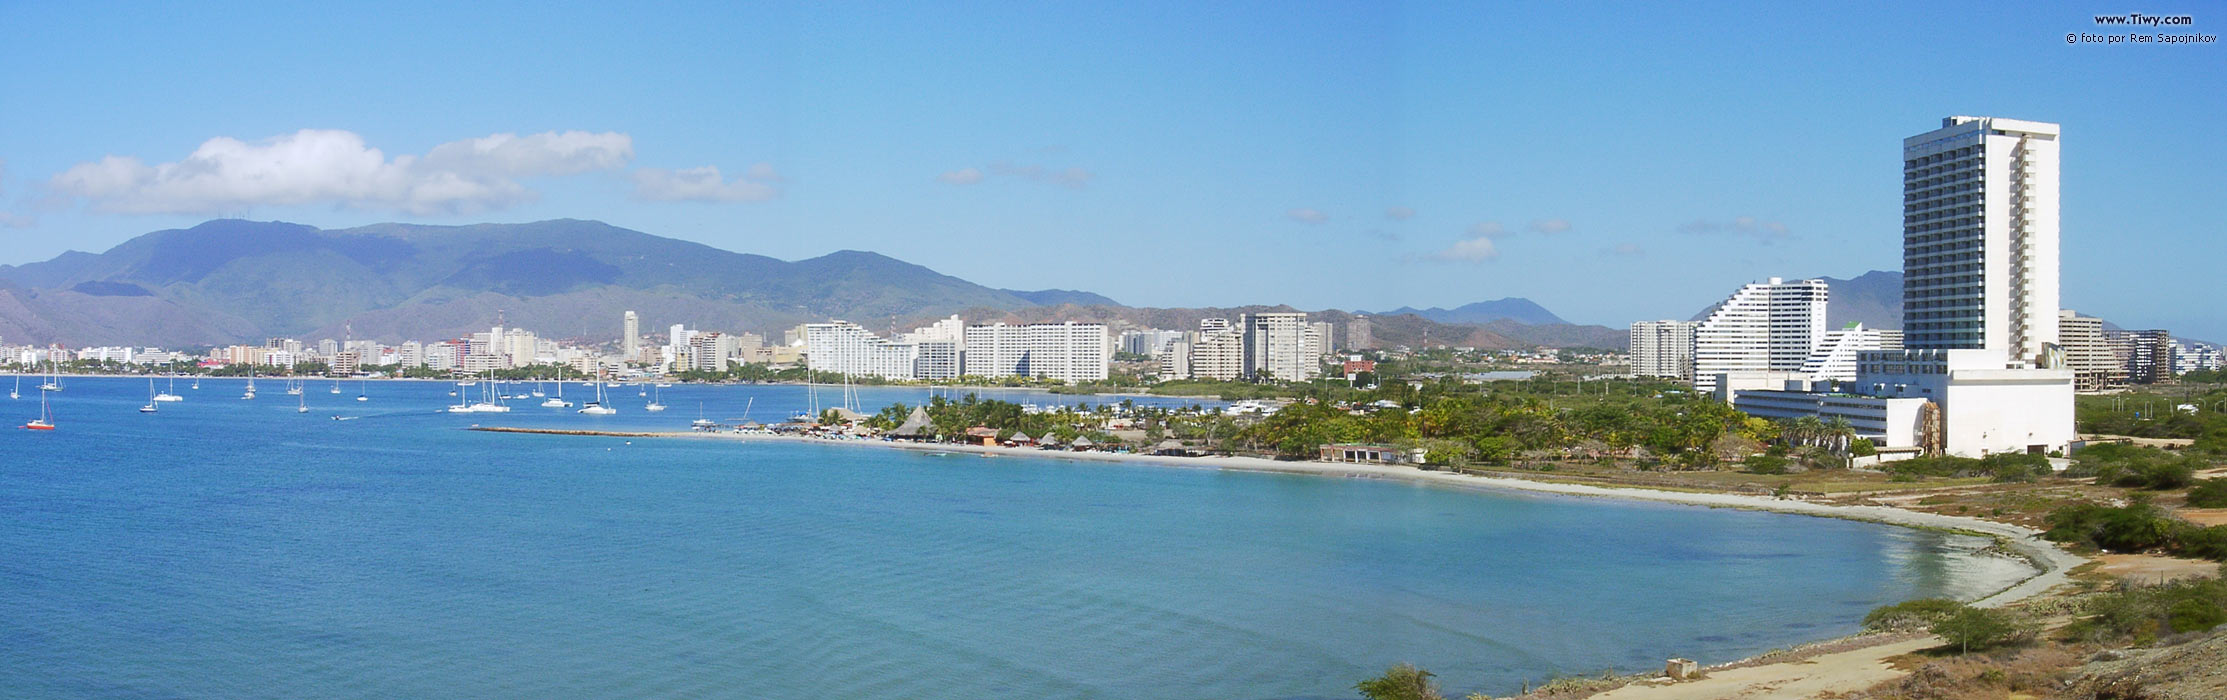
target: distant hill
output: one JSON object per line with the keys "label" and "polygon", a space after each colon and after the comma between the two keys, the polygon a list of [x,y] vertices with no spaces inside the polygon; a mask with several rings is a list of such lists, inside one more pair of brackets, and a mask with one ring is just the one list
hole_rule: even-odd
{"label": "distant hill", "polygon": [[1481,324],[1503,320],[1510,320],[1531,325],[1567,324],[1568,322],[1532,301],[1524,298],[1511,297],[1473,303],[1450,309],[1438,308],[1418,309],[1407,307],[1373,314],[1383,316],[1411,314],[1442,323],[1467,324]]}
{"label": "distant hill", "polygon": [[[1892,330],[1901,329],[1903,274],[1898,271],[1883,271],[1873,270],[1851,279],[1820,277],[1828,283],[1827,328],[1836,329],[1860,322],[1868,328]],[[1690,320],[1704,320],[1721,305],[1721,301],[1699,311]]]}
{"label": "distant hill", "polygon": [[81,345],[136,343],[187,345],[258,341],[267,336],[340,337],[351,326],[355,337],[394,342],[455,336],[492,325],[499,309],[510,323],[558,336],[616,337],[616,319],[627,308],[642,312],[645,329],[683,322],[700,327],[770,332],[812,319],[842,318],[873,326],[907,315],[982,307],[1008,309],[1039,305],[1035,298],[1105,300],[1097,295],[1063,291],[1023,292],[989,288],[871,252],[845,251],[791,263],[579,220],[460,226],[386,224],[331,231],[291,223],[214,220],[191,228],[148,233],[98,255],[72,251],[45,262],[0,268],[0,338]]}
{"label": "distant hill", "polygon": [[[389,343],[459,337],[504,322],[555,337],[602,343],[616,338],[622,312],[636,310],[648,334],[678,322],[704,329],[756,332],[772,337],[799,323],[839,317],[887,335],[955,312],[970,321],[1102,320],[1123,328],[1196,329],[1199,318],[1292,308],[1138,309],[1088,291],[993,289],[876,253],[850,250],[792,262],[660,237],[590,220],[456,226],[381,224],[334,231],[290,223],[216,220],[189,228],[146,233],[99,254],[69,252],[45,262],[0,267],[0,337],[15,342],[88,345],[149,344],[177,347],[260,342],[269,337],[371,339]],[[1490,348],[1553,346],[1623,347],[1623,330],[1570,325],[1526,299],[1504,299],[1435,312],[1371,314],[1375,345],[1462,345]],[[1341,344],[1351,314],[1334,310],[1311,313],[1315,320],[1338,324]]]}

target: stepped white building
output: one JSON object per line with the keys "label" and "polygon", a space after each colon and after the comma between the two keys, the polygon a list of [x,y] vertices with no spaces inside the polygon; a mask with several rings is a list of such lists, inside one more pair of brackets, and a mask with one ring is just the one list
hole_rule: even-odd
{"label": "stepped white building", "polygon": [[1824,337],[1829,287],[1822,279],[1788,281],[1774,277],[1765,282],[1744,285],[1695,327],[1692,378],[1698,391],[1714,391],[1723,373],[1798,372]]}
{"label": "stepped white building", "polygon": [[898,379],[913,379],[918,350],[915,344],[894,342],[880,337],[857,324],[839,320],[823,323],[804,324],[805,343],[809,350],[807,365],[813,371]]}
{"label": "stepped white building", "polygon": [[1869,329],[1858,323],[1846,328],[1827,332],[1817,348],[1804,363],[1800,371],[1804,379],[1814,382],[1852,382],[1857,379],[1860,352],[1881,350],[1897,350],[1902,348],[1902,333],[1897,330]]}

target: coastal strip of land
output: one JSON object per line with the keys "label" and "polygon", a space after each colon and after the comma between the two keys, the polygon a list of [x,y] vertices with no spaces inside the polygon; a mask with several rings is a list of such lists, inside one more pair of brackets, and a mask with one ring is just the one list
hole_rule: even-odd
{"label": "coastal strip of land", "polygon": [[753,433],[678,431],[670,432],[635,432],[503,427],[473,427],[483,432],[636,438],[682,438],[863,446],[940,453],[1046,458],[1224,470],[1313,475],[1350,478],[1396,479],[1455,488],[1518,491],[1767,511],[1864,521],[1914,528],[1964,532],[1996,539],[2036,567],[2036,574],[1972,603],[1977,606],[1996,607],[2032,597],[2067,582],[2067,571],[2088,561],[2041,538],[2038,530],[1971,517],[1921,512],[1888,506],[1827,504],[1767,496],[1598,486],[1423,470],[1407,466],[1279,460],[1242,456],[1177,457],[1090,451],[1069,452],[1032,448],[814,437]]}

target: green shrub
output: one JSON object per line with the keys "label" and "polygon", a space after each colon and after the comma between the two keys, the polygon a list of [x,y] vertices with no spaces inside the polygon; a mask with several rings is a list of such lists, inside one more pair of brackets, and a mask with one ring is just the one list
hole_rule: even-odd
{"label": "green shrub", "polygon": [[1762,475],[1780,475],[1788,473],[1788,460],[1784,457],[1765,455],[1750,456],[1743,462],[1750,473]]}
{"label": "green shrub", "polygon": [[1870,456],[1877,454],[1876,446],[1869,438],[1858,438],[1850,443],[1849,450],[1850,454],[1857,457]]}
{"label": "green shrub", "polygon": [[2197,485],[2188,494],[2187,503],[2190,507],[2205,508],[2227,508],[2227,478],[2214,478],[2205,480]]}
{"label": "green shrub", "polygon": [[1970,607],[1962,607],[1931,626],[1931,631],[1964,653],[2022,642],[2032,637],[2038,628],[2011,611]]}
{"label": "green shrub", "polygon": [[2091,503],[2078,503],[2060,507],[2044,518],[2049,529],[2043,533],[2045,538],[2062,542],[2085,543],[2102,549],[2126,552],[2142,551],[2170,544],[2175,526],[2179,524],[2145,499],[2138,499],[2127,506],[2115,508]]}
{"label": "green shrub", "polygon": [[2181,581],[2160,585],[2126,585],[2095,597],[2088,604],[2088,614],[2066,627],[2065,632],[2071,639],[2100,642],[2132,641],[2144,645],[2167,634],[2204,630],[2227,622],[2227,580],[2213,578]]}
{"label": "green shrub", "polygon": [[1368,700],[1444,700],[1435,682],[1431,680],[1434,674],[1407,663],[1401,663],[1391,667],[1381,676],[1361,681],[1354,686]]}
{"label": "green shrub", "polygon": [[1895,631],[1930,628],[1934,624],[1966,606],[1951,599],[1917,599],[1875,608],[1863,620],[1863,628],[1870,631]]}

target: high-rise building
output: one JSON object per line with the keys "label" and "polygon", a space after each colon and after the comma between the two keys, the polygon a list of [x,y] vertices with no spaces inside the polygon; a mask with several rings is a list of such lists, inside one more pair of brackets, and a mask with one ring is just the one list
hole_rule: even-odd
{"label": "high-rise building", "polygon": [[1693,376],[1694,333],[1698,324],[1694,322],[1671,320],[1634,322],[1630,328],[1631,376],[1690,380]]}
{"label": "high-rise building", "polygon": [[1118,347],[1121,352],[1156,358],[1162,357],[1169,349],[1170,344],[1181,341],[1185,335],[1181,331],[1148,329],[1125,331],[1120,336]]}
{"label": "high-rise building", "polygon": [[622,332],[622,356],[630,360],[638,354],[640,334],[639,320],[635,311],[629,310],[624,312]]}
{"label": "high-rise building", "polygon": [[2059,341],[2063,348],[2067,362],[2075,372],[2075,390],[2081,392],[2095,392],[2124,385],[2126,380],[2124,365],[2114,357],[2110,345],[2106,340],[2101,318],[2081,316],[2071,309],[2060,310],[2058,323]]}
{"label": "high-rise building", "polygon": [[1823,339],[1829,290],[1827,283],[1820,279],[1789,281],[1774,277],[1765,282],[1745,285],[1695,326],[1692,378],[1697,389],[1706,392],[1715,390],[1721,373],[1798,372]]}
{"label": "high-rise building", "polygon": [[1943,119],[1941,128],[1903,140],[1904,340],[1909,349],[2001,349],[2015,362],[2036,363],[2048,345],[2059,343],[2059,125],[1988,117],[1955,116]]}
{"label": "high-rise building", "polygon": [[2173,380],[2173,340],[2168,330],[2124,330],[2106,331],[2108,344],[2121,354],[2126,381],[2131,384],[2152,384]]}
{"label": "high-rise building", "polygon": [[1243,337],[1243,356],[1245,376],[1249,378],[1269,377],[1281,381],[1309,381],[1319,375],[1322,354],[1312,353],[1314,343],[1310,343],[1308,337],[1312,331],[1306,320],[1306,313],[1273,312],[1242,315],[1238,327]]}
{"label": "high-rise building", "polygon": [[1308,324],[1314,334],[1314,343],[1310,352],[1318,357],[1331,355],[1337,348],[1334,336],[1335,325],[1328,322],[1315,322]]}
{"label": "high-rise building", "polygon": [[808,351],[807,364],[812,371],[910,380],[913,376],[917,345],[897,343],[881,338],[859,325],[840,320],[823,323],[810,323],[803,326]]}
{"label": "high-rise building", "polygon": [[963,365],[965,375],[988,377],[1021,376],[1055,379],[1072,383],[1104,380],[1108,376],[1111,359],[1108,329],[1103,323],[1064,322],[1015,325],[1000,323],[965,327]]}
{"label": "high-rise building", "polygon": [[1351,350],[1363,350],[1373,347],[1373,336],[1369,317],[1365,315],[1355,315],[1347,324],[1348,330],[1347,334],[1346,347]]}

